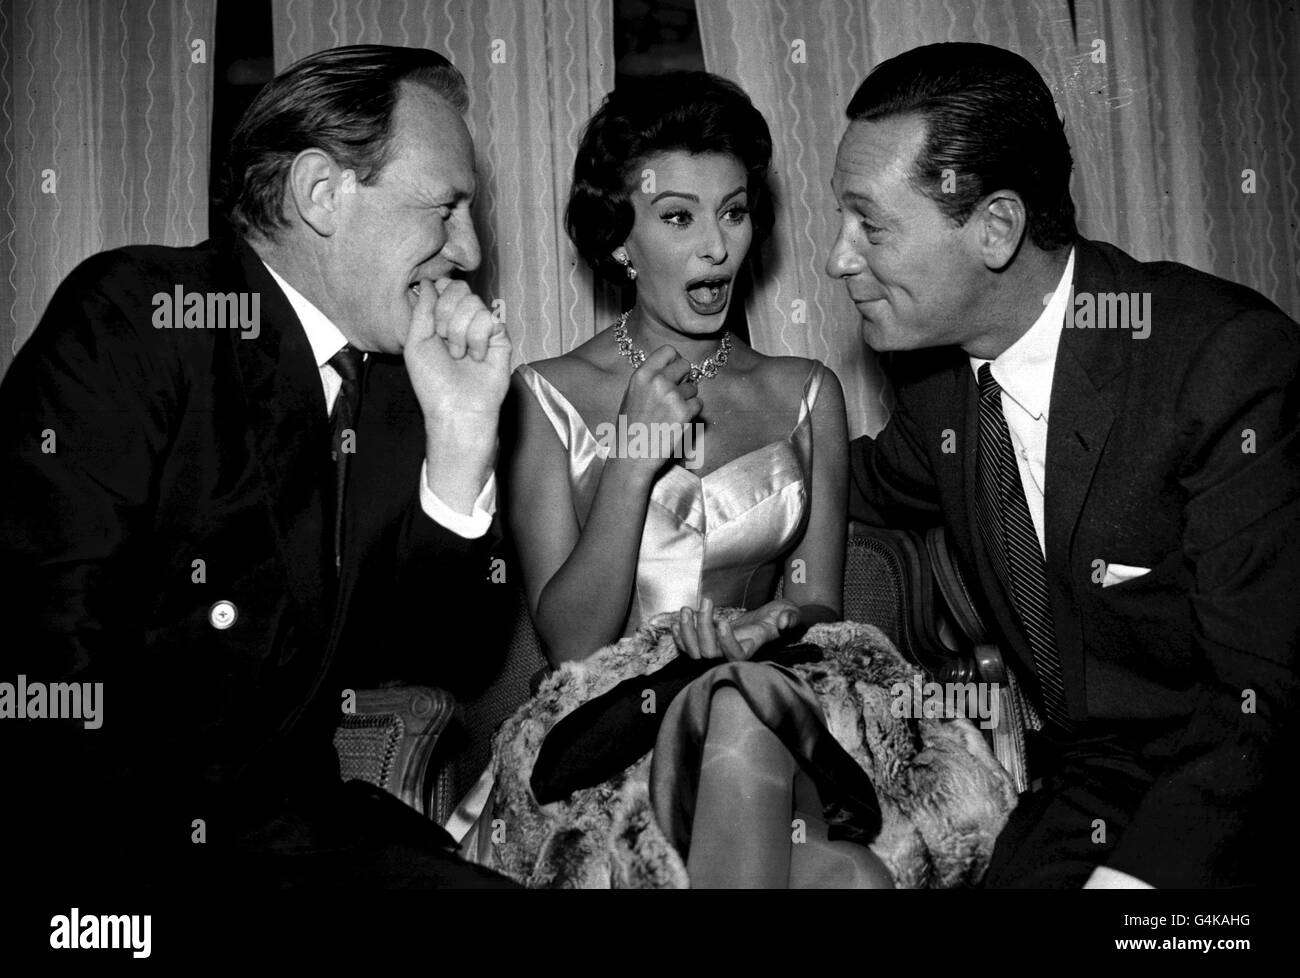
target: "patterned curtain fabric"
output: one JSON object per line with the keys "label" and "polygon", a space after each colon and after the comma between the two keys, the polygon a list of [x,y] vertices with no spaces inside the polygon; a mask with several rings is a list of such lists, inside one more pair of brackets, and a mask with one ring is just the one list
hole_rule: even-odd
{"label": "patterned curtain fabric", "polygon": [[448,57],[466,77],[471,95],[468,122],[477,149],[480,183],[475,216],[484,259],[474,284],[489,305],[499,300],[516,347],[517,362],[562,355],[617,317],[618,309],[578,257],[563,229],[563,217],[580,130],[614,84],[612,0],[438,0],[413,4],[403,0],[343,4],[329,0],[274,0],[273,21],[276,71],[314,51],[352,43],[376,43],[433,48]]}
{"label": "patterned curtain fabric", "polygon": [[1300,116],[1300,18],[1289,0],[1263,0],[1259,3],[1097,0],[880,0],[696,0],[706,66],[741,83],[767,117],[774,133],[778,228],[762,259],[763,275],[748,308],[752,338],[761,351],[821,357],[838,372],[845,386],[852,434],[877,431],[887,418],[884,384],[869,354],[863,360],[855,310],[822,268],[836,233],[829,179],[848,101],[869,68],[909,48],[938,41],[975,40],[1017,50],[1042,71],[1065,119],[1077,166],[1073,186],[1082,234],[1111,241],[1141,259],[1171,258],[1248,285],[1300,318]]}
{"label": "patterned curtain fabric", "polygon": [[[1076,161],[1075,197],[1085,235],[1109,240],[1142,259],[1174,259],[1255,289],[1300,320],[1300,7],[1288,0],[1236,3],[1229,0],[1118,2],[1078,2],[1076,45],[1069,33],[1068,17],[1055,18],[1067,41],[1054,48],[1058,65],[1052,87],[1064,114]],[[1094,61],[1099,40],[1105,44],[1106,63]]]}
{"label": "patterned curtain fabric", "polygon": [[82,0],[5,0],[0,11],[0,374],[33,330],[57,284],[76,265],[94,252],[134,243],[188,245],[206,238],[212,46],[215,32],[215,0],[153,0],[113,4]]}

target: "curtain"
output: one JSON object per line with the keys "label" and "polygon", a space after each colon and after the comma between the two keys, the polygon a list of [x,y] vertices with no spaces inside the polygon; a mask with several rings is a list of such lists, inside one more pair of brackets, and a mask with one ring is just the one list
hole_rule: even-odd
{"label": "curtain", "polygon": [[617,295],[596,284],[563,230],[563,217],[580,131],[614,83],[612,0],[433,0],[424,4],[385,0],[361,4],[316,0],[274,0],[273,23],[276,70],[314,51],[357,42],[433,48],[448,57],[466,77],[471,96],[467,121],[478,153],[479,189],[474,215],[483,250],[483,263],[473,283],[489,306],[500,299],[519,363],[563,354],[617,317]]}
{"label": "curtain", "polygon": [[[886,420],[888,399],[878,369],[858,339],[857,316],[841,284],[827,278],[822,270],[836,230],[829,180],[849,98],[871,67],[909,48],[938,41],[981,41],[1016,50],[1041,70],[1064,117],[1076,164],[1073,189],[1083,235],[1111,241],[1141,259],[1173,259],[1252,287],[1300,319],[1300,118],[1300,18],[1288,0],[1241,4],[1226,0],[1145,0],[1042,0],[1033,4],[1002,0],[696,0],[706,66],[741,83],[770,121],[776,142],[774,165],[779,203],[777,232],[762,256],[763,273],[748,308],[752,338],[761,351],[821,357],[837,370],[845,386],[852,434],[877,431]],[[795,320],[796,299],[806,303],[806,322]]]}
{"label": "curtain", "polygon": [[[1075,195],[1084,234],[1112,241],[1139,258],[1177,260],[1259,291],[1292,317],[1300,320],[1300,59],[1300,8],[1288,0],[1237,3],[1227,0],[1122,2],[1085,0],[1077,4],[1077,45],[1068,33],[1059,50],[1061,84],[1052,86],[1066,119],[1077,166]],[[1096,63],[1092,51],[1105,43],[1106,63]]]}
{"label": "curtain", "polygon": [[887,386],[874,356],[862,343],[858,315],[841,282],[827,278],[824,266],[837,231],[834,199],[829,188],[838,140],[844,129],[843,110],[866,66],[877,59],[867,53],[863,41],[867,5],[859,0],[776,0],[761,4],[743,0],[695,0],[706,69],[737,81],[769,122],[774,142],[771,181],[777,204],[775,229],[760,255],[754,256],[755,284],[746,306],[752,344],[762,353],[819,358],[836,371],[844,387],[851,437],[879,430],[888,418]]}
{"label": "curtain", "polygon": [[0,7],[0,268],[0,374],[33,330],[56,286],[71,269],[94,252],[134,243],[189,245],[206,238],[212,45],[215,32],[215,0],[151,0],[114,4],[82,0],[6,0]]}

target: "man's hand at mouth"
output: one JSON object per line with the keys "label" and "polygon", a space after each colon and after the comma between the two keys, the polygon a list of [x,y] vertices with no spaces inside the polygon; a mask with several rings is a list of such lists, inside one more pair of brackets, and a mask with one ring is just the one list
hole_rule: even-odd
{"label": "man's hand at mouth", "polygon": [[469,513],[492,468],[496,448],[499,411],[509,385],[511,343],[505,325],[497,320],[464,281],[442,278],[435,281],[422,278],[403,353],[407,370],[424,415],[426,434],[427,478],[429,488],[452,509]]}

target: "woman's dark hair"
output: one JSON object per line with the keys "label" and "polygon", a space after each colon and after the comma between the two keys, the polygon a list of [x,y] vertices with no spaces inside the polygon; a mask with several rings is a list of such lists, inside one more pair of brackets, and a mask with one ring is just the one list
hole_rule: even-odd
{"label": "woman's dark hair", "polygon": [[327,153],[340,167],[354,170],[359,184],[372,185],[390,158],[392,120],[402,82],[425,85],[446,100],[455,111],[463,114],[468,104],[466,84],[458,70],[441,54],[425,49],[358,44],[321,51],[297,61],[263,87],[233,133],[221,180],[220,202],[229,222],[240,233],[256,232],[271,238],[287,223],[283,214],[285,184],[292,161],[303,150],[315,148]]}
{"label": "woman's dark hair", "polygon": [[735,157],[746,171],[754,248],[760,245],[770,231],[774,220],[772,200],[766,180],[772,149],[771,135],[765,119],[739,87],[722,77],[698,71],[668,73],[627,80],[609,95],[586,126],[575,158],[574,175],[566,212],[566,228],[579,253],[597,271],[619,285],[627,282],[625,270],[611,258],[611,252],[626,240],[636,217],[630,195],[640,185],[640,165],[653,154],[680,150],[692,154],[718,153]]}
{"label": "woman's dark hair", "polygon": [[994,46],[972,43],[941,43],[914,48],[877,66],[858,88],[847,108],[849,120],[873,120],[907,114],[919,114],[926,126],[925,140],[912,166],[911,183],[956,224],[965,223],[982,197],[1001,188],[1017,192],[1027,208],[1027,236],[1039,249],[1054,250],[1071,243],[1076,236],[1075,211],[1069,188],[1072,159],[1062,120],[1058,117],[1050,91],[1035,68],[1021,56]]}

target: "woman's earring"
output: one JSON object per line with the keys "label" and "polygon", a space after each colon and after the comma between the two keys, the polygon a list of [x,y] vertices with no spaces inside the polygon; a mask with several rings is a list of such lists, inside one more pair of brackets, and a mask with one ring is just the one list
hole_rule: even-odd
{"label": "woman's earring", "polygon": [[625,251],[619,251],[614,253],[614,257],[617,262],[624,267],[629,280],[635,280],[637,276],[637,270],[631,265],[629,257]]}

